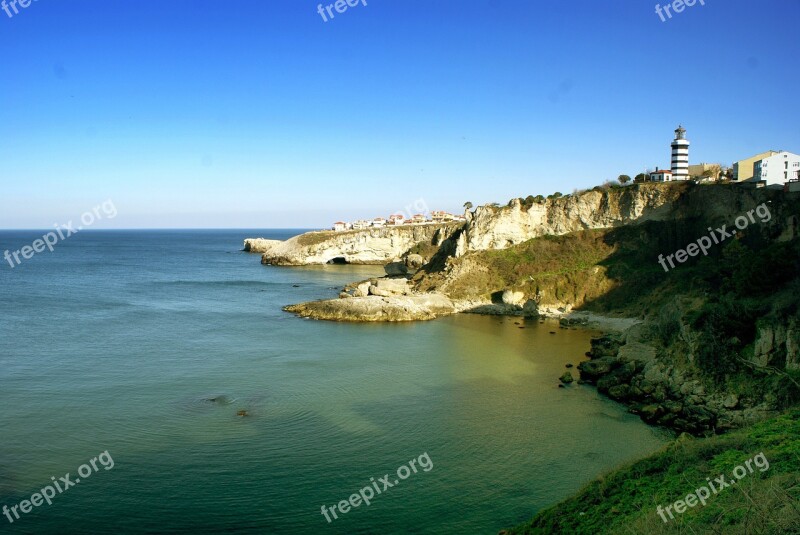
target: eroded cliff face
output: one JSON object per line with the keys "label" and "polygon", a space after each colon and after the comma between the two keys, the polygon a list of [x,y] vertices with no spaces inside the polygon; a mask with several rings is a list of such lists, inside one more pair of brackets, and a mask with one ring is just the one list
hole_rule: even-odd
{"label": "eroded cliff face", "polygon": [[773,367],[790,371],[800,370],[800,326],[797,316],[793,318],[768,318],[761,321],[757,328],[757,335],[753,349],[753,355],[750,360],[755,365],[759,367]]}
{"label": "eroded cliff face", "polygon": [[543,200],[539,202],[514,199],[505,207],[481,206],[476,209],[458,239],[454,256],[459,257],[471,251],[503,249],[545,235],[562,235],[577,231],[620,227],[633,223],[638,224],[649,221],[665,221],[700,217],[710,220],[724,220],[732,224],[732,219],[759,203],[780,196],[781,192],[742,188],[738,186],[698,186],[691,183],[678,182],[662,184],[655,183],[637,184],[628,187],[595,190]]}
{"label": "eroded cliff face", "polygon": [[337,232],[329,231],[310,232],[285,240],[249,239],[245,241],[244,247],[246,251],[262,253],[262,263],[266,264],[287,266],[334,263],[367,264],[385,264],[403,256],[414,246],[421,243],[432,243],[436,245],[448,238],[462,223],[415,225],[396,226]]}
{"label": "eroded cliff face", "polygon": [[283,265],[323,264],[333,261],[362,264],[387,263],[406,254],[410,248],[421,243],[437,245],[452,236],[451,255],[457,258],[471,251],[500,250],[546,235],[562,235],[583,230],[612,228],[649,221],[663,221],[699,217],[710,220],[729,219],[769,197],[763,190],[750,190],[734,186],[699,186],[689,183],[674,183],[660,184],[648,183],[619,188],[601,189],[537,201],[514,199],[505,207],[487,205],[476,208],[465,224],[457,223],[376,228],[339,232],[326,231],[310,232],[284,241],[255,238],[245,240],[244,250],[262,254],[262,262],[266,264]]}
{"label": "eroded cliff face", "polygon": [[506,248],[543,235],[560,235],[581,230],[617,227],[633,221],[663,220],[671,216],[673,203],[685,189],[685,185],[679,184],[669,187],[653,184],[644,184],[617,189],[593,191],[535,202],[525,202],[521,199],[513,199],[507,207],[479,206],[459,239],[455,256],[460,256],[469,251]]}

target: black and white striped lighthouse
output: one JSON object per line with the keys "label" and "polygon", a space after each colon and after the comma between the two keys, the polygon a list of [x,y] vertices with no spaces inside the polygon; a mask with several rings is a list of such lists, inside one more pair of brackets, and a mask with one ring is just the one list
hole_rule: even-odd
{"label": "black and white striped lighthouse", "polygon": [[689,165],[689,148],[690,142],[685,138],[686,130],[680,125],[675,131],[675,138],[671,144],[672,150],[671,168],[673,180],[689,180],[689,175],[688,169]]}

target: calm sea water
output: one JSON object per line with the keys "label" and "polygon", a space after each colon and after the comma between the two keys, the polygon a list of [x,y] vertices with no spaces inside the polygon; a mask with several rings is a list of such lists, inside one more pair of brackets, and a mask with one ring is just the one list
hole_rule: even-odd
{"label": "calm sea water", "polygon": [[[79,466],[107,450],[115,463],[110,471],[103,468],[11,524],[0,515],[0,533],[455,533],[494,533],[569,495],[605,470],[658,449],[668,438],[587,387],[556,388],[566,362],[578,363],[589,346],[590,332],[558,329],[556,324],[465,315],[422,323],[398,325],[329,323],[298,319],[280,310],[286,304],[336,295],[343,284],[381,273],[379,268],[347,266],[283,268],[260,265],[258,256],[240,252],[243,237],[287,238],[292,231],[84,231],[14,268],[0,264],[0,505],[12,507],[68,472],[74,481]],[[336,504],[388,472],[394,481],[396,468],[426,452],[434,464],[328,524],[320,506]],[[35,231],[1,231],[0,250],[17,250],[43,234]]]}

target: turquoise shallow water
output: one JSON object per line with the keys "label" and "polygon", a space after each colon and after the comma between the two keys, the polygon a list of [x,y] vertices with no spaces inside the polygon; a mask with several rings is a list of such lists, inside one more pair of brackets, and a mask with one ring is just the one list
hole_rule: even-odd
{"label": "turquoise shallow water", "polygon": [[[374,267],[339,266],[284,268],[259,265],[258,256],[240,252],[242,238],[254,236],[286,238],[292,231],[83,231],[16,268],[0,265],[0,505],[11,507],[59,477],[108,449],[115,467],[99,471],[12,524],[0,515],[0,533],[496,533],[575,491],[603,471],[656,450],[668,438],[587,387],[556,388],[566,362],[578,363],[589,346],[590,332],[558,329],[557,324],[464,315],[423,323],[400,325],[339,324],[298,319],[280,310],[286,304],[336,295],[343,284],[381,272]],[[416,474],[329,524],[321,514],[320,506],[336,504],[383,475],[427,452],[434,468]],[[30,244],[42,232],[0,231],[0,251]]]}

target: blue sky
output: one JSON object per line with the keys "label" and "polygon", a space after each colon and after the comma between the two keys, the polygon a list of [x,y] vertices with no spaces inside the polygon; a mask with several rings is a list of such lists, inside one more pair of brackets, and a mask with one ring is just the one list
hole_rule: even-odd
{"label": "blue sky", "polygon": [[324,23],[315,2],[302,0],[171,0],[164,2],[108,0],[39,0],[10,18],[0,10],[0,228],[45,228],[74,219],[107,199],[113,199],[119,216],[95,227],[323,227],[336,220],[389,215],[422,198],[431,209],[461,210],[462,203],[506,202],[511,198],[594,186],[623,173],[633,175],[649,167],[669,166],[669,143],[679,121],[688,129],[692,162],[731,162],[771,148],[800,152],[797,109],[800,1],[794,0],[705,0],[662,23],[651,0],[600,1],[596,0],[368,0]]}

